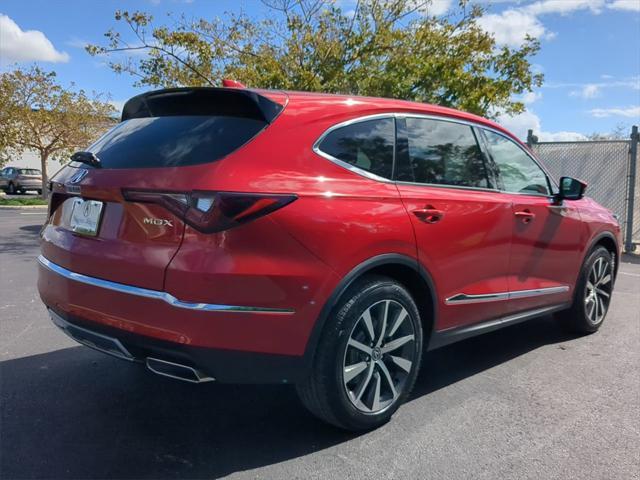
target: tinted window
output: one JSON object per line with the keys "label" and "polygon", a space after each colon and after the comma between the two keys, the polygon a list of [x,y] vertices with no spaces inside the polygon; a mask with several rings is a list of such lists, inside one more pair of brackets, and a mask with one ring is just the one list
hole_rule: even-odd
{"label": "tinted window", "polygon": [[218,116],[169,116],[161,117],[134,118],[120,123],[93,144],[89,149],[100,158],[103,168],[130,168],[186,166],[214,161],[228,155],[248,141],[267,124],[263,121],[254,119]]}
{"label": "tinted window", "polygon": [[451,122],[419,118],[406,118],[407,150],[408,164],[399,170],[397,180],[433,184],[440,184],[456,186],[489,187],[483,156],[478,146],[474,133],[469,126]]}
{"label": "tinted window", "polygon": [[525,151],[513,141],[501,135],[485,130],[484,134],[490,149],[491,155],[498,170],[502,183],[501,188],[507,192],[539,194],[546,195],[550,194],[549,187],[545,173]]}
{"label": "tinted window", "polygon": [[384,178],[391,178],[392,174],[395,137],[395,127],[393,118],[382,119],[359,122],[333,130],[324,138],[319,146],[321,151],[335,158]]}
{"label": "tinted window", "polygon": [[24,175],[39,175],[42,173],[38,170],[34,169],[19,169],[19,172],[17,173]]}

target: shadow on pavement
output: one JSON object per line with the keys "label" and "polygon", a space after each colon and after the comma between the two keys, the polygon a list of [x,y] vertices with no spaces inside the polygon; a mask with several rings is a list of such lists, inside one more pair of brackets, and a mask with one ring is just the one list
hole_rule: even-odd
{"label": "shadow on pavement", "polygon": [[23,256],[29,261],[33,261],[33,252],[37,250],[39,243],[39,233],[42,228],[42,224],[35,225],[22,226],[16,231],[11,233],[11,235],[6,237],[0,235],[0,254],[7,254]]}
{"label": "shadow on pavement", "polygon": [[[280,462],[322,450],[357,436],[325,425],[306,412],[297,400],[293,387],[207,384],[191,385],[154,376],[139,366],[108,357],[84,347],[75,347],[0,363],[1,427],[0,478],[210,478]],[[476,338],[426,354],[425,365],[410,401],[545,345],[570,339],[549,319],[542,319]]]}

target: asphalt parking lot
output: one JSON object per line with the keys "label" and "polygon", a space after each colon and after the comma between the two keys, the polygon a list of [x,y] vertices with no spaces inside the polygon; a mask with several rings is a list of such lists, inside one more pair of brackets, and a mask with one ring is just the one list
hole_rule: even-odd
{"label": "asphalt parking lot", "polygon": [[45,218],[43,209],[0,210],[0,478],[212,478],[229,475],[235,478],[309,478],[568,479],[640,479],[640,262],[637,257],[624,257],[608,318],[598,334],[582,337],[568,336],[549,318],[522,324],[429,353],[412,397],[388,425],[376,431],[356,435],[336,430],[317,421],[301,407],[291,386],[240,386],[216,384],[191,385],[154,376],[140,366],[117,360],[73,343],[50,323],[36,291],[36,258],[38,250],[38,231]]}

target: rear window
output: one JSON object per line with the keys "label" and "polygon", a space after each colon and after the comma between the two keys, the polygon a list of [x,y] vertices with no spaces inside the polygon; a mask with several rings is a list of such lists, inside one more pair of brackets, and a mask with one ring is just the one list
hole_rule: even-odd
{"label": "rear window", "polygon": [[266,121],[254,119],[225,116],[197,116],[175,116],[134,118],[121,122],[92,145],[88,150],[94,153],[101,161],[103,168],[136,168],[189,166],[215,161],[233,152],[251,139],[267,125]]}
{"label": "rear window", "polygon": [[385,118],[373,120],[362,121],[338,128],[330,132],[320,143],[319,150],[338,160],[342,161],[383,178],[392,178],[395,136],[394,118]]}

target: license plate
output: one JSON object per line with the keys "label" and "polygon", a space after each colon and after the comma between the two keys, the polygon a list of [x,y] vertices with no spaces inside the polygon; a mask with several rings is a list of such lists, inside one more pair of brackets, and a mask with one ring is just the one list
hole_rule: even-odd
{"label": "license plate", "polygon": [[103,202],[92,200],[75,199],[70,218],[70,229],[76,233],[89,236],[96,236],[98,232],[103,206]]}

